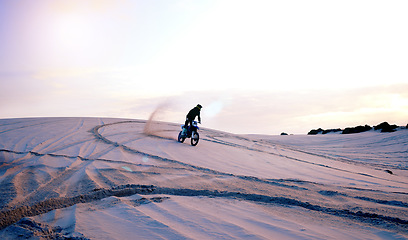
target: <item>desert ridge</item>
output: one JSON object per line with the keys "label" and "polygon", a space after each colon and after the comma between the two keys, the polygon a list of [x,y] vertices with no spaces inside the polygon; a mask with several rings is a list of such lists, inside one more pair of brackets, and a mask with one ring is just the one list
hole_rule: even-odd
{"label": "desert ridge", "polygon": [[0,236],[6,239],[20,236],[69,237],[80,239],[208,239],[228,238],[237,239],[247,238],[256,239],[284,238],[288,239],[347,238],[360,239],[407,238],[407,217],[408,167],[405,159],[407,151],[408,131],[404,129],[389,133],[371,131],[357,134],[299,135],[282,136],[262,135],[241,135],[204,128],[200,129],[200,142],[196,147],[176,141],[181,124],[131,119],[97,118],[24,118],[20,119],[0,119],[0,182],[1,224]]}

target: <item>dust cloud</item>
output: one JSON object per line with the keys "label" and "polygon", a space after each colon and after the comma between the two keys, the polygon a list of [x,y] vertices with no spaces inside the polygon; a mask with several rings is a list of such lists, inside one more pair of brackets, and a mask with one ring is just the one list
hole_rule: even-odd
{"label": "dust cloud", "polygon": [[176,133],[174,133],[174,129],[169,129],[169,125],[165,124],[161,121],[160,120],[164,119],[166,115],[166,111],[169,107],[169,103],[163,103],[156,107],[156,109],[150,114],[149,118],[146,123],[143,130],[143,133],[148,136],[152,136],[164,138],[169,139],[175,139]]}

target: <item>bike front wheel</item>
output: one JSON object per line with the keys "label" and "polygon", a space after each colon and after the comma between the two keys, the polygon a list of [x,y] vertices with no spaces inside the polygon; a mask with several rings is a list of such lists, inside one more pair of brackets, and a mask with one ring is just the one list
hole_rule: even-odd
{"label": "bike front wheel", "polygon": [[180,131],[178,137],[178,142],[179,142],[183,143],[185,139],[185,137],[183,137],[182,132],[183,131]]}
{"label": "bike front wheel", "polygon": [[199,136],[198,132],[193,132],[191,138],[191,144],[192,146],[196,146],[198,144],[199,140]]}

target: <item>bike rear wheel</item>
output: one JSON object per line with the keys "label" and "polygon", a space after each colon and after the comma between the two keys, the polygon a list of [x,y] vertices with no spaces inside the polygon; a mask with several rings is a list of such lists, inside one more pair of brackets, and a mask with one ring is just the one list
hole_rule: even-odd
{"label": "bike rear wheel", "polygon": [[191,144],[192,146],[196,146],[198,144],[199,140],[199,136],[198,132],[193,131],[195,132],[192,133],[191,140]]}

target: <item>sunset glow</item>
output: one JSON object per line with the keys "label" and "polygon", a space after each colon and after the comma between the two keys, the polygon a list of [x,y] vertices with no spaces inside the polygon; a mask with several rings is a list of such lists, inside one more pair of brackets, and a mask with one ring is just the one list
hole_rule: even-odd
{"label": "sunset glow", "polygon": [[165,102],[167,106],[161,121],[183,122],[186,112],[198,103],[203,105],[203,126],[238,133],[254,133],[277,134],[281,132],[304,133],[315,127],[335,128],[363,124],[377,124],[383,121],[405,126],[408,122],[408,34],[406,30],[408,3],[404,1],[237,1],[95,1],[54,1],[48,0],[32,1],[0,1],[0,33],[2,40],[0,47],[0,118],[47,116],[97,116],[147,119],[157,107]]}

